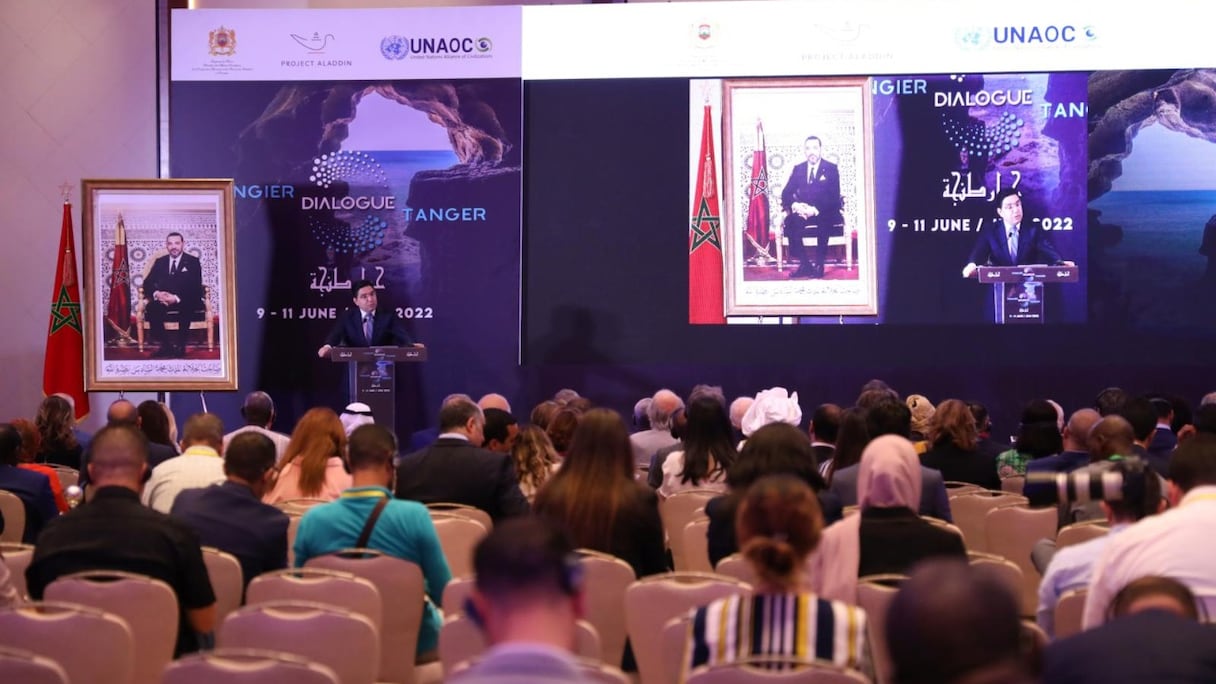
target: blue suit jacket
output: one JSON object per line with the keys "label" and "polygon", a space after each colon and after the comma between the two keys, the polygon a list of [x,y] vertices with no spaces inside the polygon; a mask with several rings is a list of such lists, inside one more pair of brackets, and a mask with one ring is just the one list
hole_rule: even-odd
{"label": "blue suit jacket", "polygon": [[1150,610],[1119,618],[1103,625],[1051,644],[1045,651],[1042,681],[1047,684],[1058,682],[1072,684],[1119,682],[1123,684],[1169,682],[1216,682],[1216,626],[1197,623],[1164,611]]}
{"label": "blue suit jacket", "polygon": [[1055,264],[1061,262],[1062,258],[1052,243],[1047,233],[1029,220],[1023,220],[1019,232],[1017,255],[1010,255],[1003,221],[998,220],[984,226],[979,235],[968,261],[977,265],[1014,266],[1022,264]]}
{"label": "blue suit jacket", "polygon": [[334,347],[343,346],[354,347],[377,346],[411,346],[414,342],[406,331],[403,323],[394,311],[378,309],[374,314],[372,340],[366,339],[363,330],[361,309],[352,306],[341,313],[334,328],[327,338],[325,343]]}
{"label": "blue suit jacket", "polygon": [[247,486],[230,481],[207,487],[182,491],[174,501],[170,514],[195,531],[199,536],[201,545],[214,547],[236,556],[241,565],[245,584],[262,573],[287,567],[287,534],[289,519],[287,515],[275,507],[262,503]]}
{"label": "blue suit jacket", "polygon": [[0,465],[0,489],[6,490],[17,496],[22,500],[26,514],[25,530],[22,539],[23,543],[34,544],[39,533],[45,523],[59,515],[48,477],[44,474],[7,465]]}

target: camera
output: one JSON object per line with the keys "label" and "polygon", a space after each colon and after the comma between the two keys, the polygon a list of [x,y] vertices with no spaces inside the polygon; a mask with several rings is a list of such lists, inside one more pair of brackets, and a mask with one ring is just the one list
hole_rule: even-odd
{"label": "camera", "polygon": [[[1094,501],[1121,502],[1135,506],[1145,501],[1150,486],[1148,482],[1149,478],[1156,480],[1156,475],[1143,460],[1137,457],[1126,458],[1117,457],[1100,462],[1066,473],[1028,473],[1026,477],[1027,489],[1033,487],[1045,496],[1049,490],[1054,492],[1054,499],[1059,502],[1089,503]],[[1154,487],[1158,499],[1160,487]]]}

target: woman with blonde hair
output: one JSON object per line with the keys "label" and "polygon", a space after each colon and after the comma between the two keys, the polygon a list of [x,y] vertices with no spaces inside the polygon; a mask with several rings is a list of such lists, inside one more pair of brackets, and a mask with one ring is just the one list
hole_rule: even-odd
{"label": "woman with blonde hair", "polygon": [[519,430],[511,451],[521,491],[531,503],[540,489],[560,465],[560,460],[544,429],[534,425],[526,425]]}
{"label": "woman with blonde hair", "polygon": [[1001,490],[995,454],[981,452],[978,447],[978,432],[974,417],[966,403],[956,399],[948,399],[939,405],[930,422],[927,437],[931,448],[921,456],[922,465],[941,471],[944,481],[962,481],[995,490]]}
{"label": "woman with blonde hair", "polygon": [[819,543],[824,523],[816,494],[804,480],[788,474],[763,477],[750,486],[736,514],[735,527],[742,554],[755,572],[754,594],[723,598],[692,611],[690,636],[685,661],[689,668],[733,662],[759,656],[782,656],[801,661],[825,661],[872,676],[866,632],[866,614],[862,609],[836,601],[830,601],[806,591],[804,581],[806,559]]}
{"label": "woman with blonde hair", "polygon": [[307,498],[336,500],[343,490],[352,486],[352,478],[346,467],[347,436],[338,415],[329,408],[312,408],[302,416],[298,422],[280,464],[275,485],[262,499],[267,503],[273,504],[292,499]]}
{"label": "woman with blonde hair", "polygon": [[41,446],[36,457],[36,462],[60,465],[78,469],[81,465],[82,448],[73,431],[75,421],[73,408],[70,402],[57,395],[52,395],[45,398],[40,405],[35,421],[41,442]]}

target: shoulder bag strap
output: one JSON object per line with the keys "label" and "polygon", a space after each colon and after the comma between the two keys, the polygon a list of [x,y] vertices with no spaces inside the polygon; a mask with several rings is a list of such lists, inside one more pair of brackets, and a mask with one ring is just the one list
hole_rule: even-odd
{"label": "shoulder bag strap", "polygon": [[388,502],[390,497],[386,496],[381,498],[371,512],[367,520],[355,545],[356,548],[366,548],[373,530],[377,521]]}

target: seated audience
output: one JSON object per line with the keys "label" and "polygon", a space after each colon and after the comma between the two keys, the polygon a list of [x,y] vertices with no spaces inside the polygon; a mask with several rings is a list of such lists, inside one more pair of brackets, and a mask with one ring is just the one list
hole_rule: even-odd
{"label": "seated audience", "polygon": [[734,522],[738,508],[749,487],[763,477],[773,475],[788,475],[800,479],[815,491],[825,523],[830,524],[842,518],[842,509],[839,499],[827,490],[823,479],[815,469],[810,443],[805,433],[788,423],[776,422],[759,428],[746,442],[727,476],[729,494],[709,500],[705,508],[706,515],[710,518],[707,532],[710,561],[715,565],[722,559],[738,551]]}
{"label": "seated audience", "polygon": [[833,457],[826,469],[820,470],[829,484],[833,481],[837,472],[855,466],[860,462],[862,451],[871,439],[866,422],[866,411],[855,407],[842,411],[839,420],[836,440],[833,451]]}
{"label": "seated audience", "polygon": [[666,498],[684,490],[693,488],[725,490],[726,471],[737,457],[728,417],[722,404],[712,397],[701,397],[688,404],[686,411],[687,423],[684,430],[683,448],[668,455],[662,464],[663,481],[657,492],[660,496]]}
{"label": "seated audience", "polygon": [[35,462],[65,466],[80,469],[83,449],[74,431],[75,423],[74,410],[72,404],[60,395],[55,394],[45,398],[40,405],[35,421],[40,438],[41,445]]}
{"label": "seated audience", "polygon": [[[1058,454],[1035,459],[1027,463],[1026,474],[1039,473],[1066,473],[1085,466],[1091,461],[1088,446],[1088,436],[1090,431],[1100,418],[1098,412],[1092,409],[1086,408],[1074,412],[1065,426],[1062,436],[1062,449]],[[1049,484],[1035,483],[1028,480],[1023,486],[1023,494],[1028,497],[1032,506],[1046,505],[1055,502],[1055,495]]]}
{"label": "seated audience", "polygon": [[1055,408],[1047,400],[1033,400],[1023,409],[1015,443],[1012,449],[1000,453],[996,460],[999,479],[1022,476],[1027,473],[1027,464],[1033,460],[1059,454],[1063,447],[1062,436],[1058,426]]}
{"label": "seated audience", "polygon": [[220,453],[223,443],[223,425],[218,416],[208,413],[201,413],[191,416],[186,422],[183,438],[184,452],[155,467],[143,491],[141,499],[145,504],[162,513],[168,513],[179,493],[184,490],[209,486],[224,480],[223,462]]}
{"label": "seated audience", "polygon": [[511,451],[521,492],[530,502],[534,500],[536,494],[560,466],[561,462],[548,437],[544,430],[534,425],[528,425],[520,429]]}
{"label": "seated audience", "polygon": [[350,402],[338,417],[348,438],[353,431],[362,425],[375,423],[374,414],[370,406],[362,402]]}
{"label": "seated audience", "polygon": [[734,399],[729,406],[728,411],[732,428],[732,433],[736,444],[743,440],[742,427],[742,421],[744,416],[754,402],[754,397],[750,396],[741,396]]}
{"label": "seated audience", "polygon": [[860,466],[857,485],[860,514],[846,517],[825,530],[820,548],[811,559],[812,585],[819,594],[829,599],[855,602],[857,579],[862,576],[891,573],[904,574],[918,561],[935,556],[967,558],[961,537],[954,532],[924,520],[915,511],[921,499],[921,469],[912,443],[902,437],[886,435],[873,440],[865,449]]}
{"label": "seated audience", "polygon": [[1009,449],[1010,445],[1001,440],[992,438],[992,424],[988,410],[983,404],[975,401],[970,401],[966,403],[976,423],[977,433],[977,451],[994,457]]}
{"label": "seated audience", "polygon": [[196,634],[209,635],[215,628],[216,616],[215,599],[197,535],[183,523],[140,504],[139,493],[147,467],[145,437],[129,425],[103,427],[91,441],[90,475],[96,491],[92,501],[51,522],[40,534],[26,575],[29,594],[34,600],[42,600],[47,586],[59,577],[86,570],[114,570],[138,573],[164,581],[174,590],[180,609],[175,656],[198,650],[200,645]]}
{"label": "seated audience", "polygon": [[1093,408],[1096,409],[1103,418],[1120,413],[1126,403],[1130,398],[1126,392],[1120,388],[1116,387],[1108,387],[1100,392],[1095,398]]}
{"label": "seated audience", "polygon": [[890,678],[895,684],[1030,684],[1038,667],[1038,656],[1023,638],[1017,597],[1010,591],[1004,579],[982,567],[971,567],[965,561],[940,559],[925,562],[914,569],[891,602],[886,621],[887,642],[894,672]]}
{"label": "seated audience", "polygon": [[555,411],[549,421],[546,433],[559,456],[563,458],[568,450],[574,433],[577,428],[582,416],[582,412],[571,407],[562,407]]}
{"label": "seated audience", "polygon": [[1159,512],[1164,509],[1160,481],[1144,461],[1135,458],[1096,464],[1090,470],[1090,477],[1101,477],[1101,473],[1108,470],[1119,474],[1124,482],[1120,498],[1101,502],[1100,506],[1110,524],[1110,532],[1104,536],[1055,551],[1046,567],[1040,584],[1036,623],[1050,636],[1054,636],[1054,611],[1061,595],[1072,589],[1087,588],[1091,580],[1093,565],[1101,556],[1112,539],[1141,519]]}
{"label": "seated audience", "polygon": [[483,431],[483,442],[481,446],[487,450],[499,453],[510,453],[519,432],[518,421],[508,412],[497,407],[483,408],[485,423]]}
{"label": "seated audience", "polygon": [[[910,440],[917,444],[926,441],[930,424],[937,409],[927,397],[918,394],[908,395],[905,402],[912,415],[911,432]],[[924,449],[918,446],[918,453],[922,453]]]}
{"label": "seated audience", "polygon": [[256,431],[245,431],[231,438],[223,458],[224,482],[206,487],[183,490],[174,501],[170,513],[193,529],[204,546],[214,547],[231,554],[240,562],[245,586],[255,577],[267,571],[282,569],[287,566],[287,546],[288,516],[280,510],[260,501],[273,480],[276,457],[276,446],[270,438]]}
{"label": "seated audience", "polygon": [[807,593],[804,588],[804,561],[819,543],[823,520],[815,493],[800,479],[786,474],[761,478],[749,488],[738,509],[735,525],[743,556],[750,564],[757,578],[753,593],[720,599],[692,611],[690,636],[685,659],[688,668],[732,662],[755,656],[787,656],[805,660],[817,660],[860,671],[871,677],[865,613],[860,608]]}
{"label": "seated audience", "polygon": [[350,463],[352,471],[352,486],[341,493],[337,500],[310,508],[301,519],[293,548],[295,565],[300,568],[310,559],[357,546],[361,536],[370,529],[365,547],[417,564],[423,573],[426,597],[416,652],[421,660],[430,660],[437,646],[442,615],[438,608],[451,574],[428,510],[417,502],[394,499],[389,487],[393,478],[397,444],[395,436],[381,425],[363,425],[352,432],[350,439]]}
{"label": "seated audience", "polygon": [[286,452],[290,440],[289,436],[271,429],[276,417],[275,408],[273,400],[266,392],[256,391],[248,394],[244,399],[240,412],[245,425],[224,435],[223,445],[225,450],[232,439],[237,435],[249,432],[261,434],[272,440],[275,446],[277,459],[281,459]]}
{"label": "seated audience", "polygon": [[801,424],[802,413],[798,400],[797,391],[791,394],[783,387],[774,387],[762,391],[757,394],[751,406],[744,415],[741,421],[741,429],[745,437],[749,437],[753,433],[762,427],[771,423],[780,422],[797,426]]}
{"label": "seated audience", "polygon": [[18,418],[11,421],[11,425],[17,432],[20,438],[20,447],[17,454],[18,468],[46,475],[49,481],[56,506],[60,513],[68,512],[68,504],[64,496],[63,487],[57,471],[53,467],[35,462],[40,445],[40,437],[36,427],[32,421],[22,418]]}
{"label": "seated audience", "polygon": [[20,467],[18,454],[22,447],[21,435],[12,424],[0,424],[0,490],[5,490],[21,499],[26,515],[22,542],[32,545],[46,523],[59,516],[60,512],[56,504],[50,480],[57,480],[57,476],[53,473],[49,476],[43,473],[31,471]]}
{"label": "seated audience", "polygon": [[572,654],[575,648],[576,621],[583,615],[583,583],[581,567],[570,543],[555,527],[535,517],[519,517],[497,526],[479,542],[474,552],[475,587],[466,605],[466,613],[482,630],[490,648],[471,666],[446,680],[454,684],[506,684],[512,682],[558,682],[578,684],[588,682]]}
{"label": "seated audience", "polygon": [[1178,440],[1173,427],[1175,419],[1175,407],[1169,400],[1163,397],[1152,397],[1150,402],[1156,412],[1157,418],[1155,429],[1148,442],[1147,448],[1150,454],[1168,456],[1177,445]]}
{"label": "seated audience", "polygon": [[480,447],[484,440],[485,419],[482,410],[470,400],[456,399],[443,408],[439,415],[440,434],[433,444],[401,458],[397,471],[396,497],[424,503],[457,503],[476,507],[488,513],[495,522],[512,516],[526,514],[530,507],[519,486],[514,461],[511,455],[492,452]]}
{"label": "seated audience", "polygon": [[546,431],[553,416],[560,407],[554,400],[547,400],[541,402],[535,406],[530,414],[529,419],[530,424],[534,425]]}
{"label": "seated audience", "polygon": [[[421,450],[435,442],[440,433],[438,425],[433,425],[413,433],[409,439],[408,452],[412,453]],[[463,393],[453,393],[446,396],[441,402],[440,413],[446,407],[455,402],[463,402],[474,403],[472,398],[468,395]],[[374,421],[366,420],[350,426],[347,432],[348,436],[352,430],[360,424]]]}
{"label": "seated audience", "polygon": [[650,429],[650,423],[648,413],[649,408],[652,402],[652,397],[644,397],[636,402],[633,411],[632,432],[640,432]]}
{"label": "seated audience", "polygon": [[920,457],[923,465],[940,471],[945,481],[956,481],[974,484],[988,489],[999,490],[1000,484],[995,459],[979,452],[975,421],[965,403],[955,399],[948,399],[938,407],[930,423],[928,438],[931,448]]}
{"label": "seated audience", "polygon": [[262,497],[265,503],[274,504],[293,499],[310,498],[332,501],[352,484],[345,462],[347,437],[339,417],[330,408],[318,407],[306,412],[297,423],[283,459],[279,463],[274,486]]}
{"label": "seated audience", "polygon": [[649,428],[633,433],[630,437],[636,468],[649,467],[652,457],[658,450],[679,443],[672,435],[673,416],[685,407],[683,400],[671,390],[665,388],[659,390],[653,395],[648,410]]}
{"label": "seated audience", "polygon": [[501,394],[495,393],[487,393],[478,400],[477,405],[484,411],[491,409],[501,410],[508,414],[512,412],[510,404],[506,397]]}
{"label": "seated audience", "polygon": [[625,423],[616,412],[606,409],[593,409],[585,415],[573,437],[572,444],[561,468],[538,493],[535,502],[536,513],[564,530],[573,545],[614,555],[628,563],[638,578],[667,570],[662,522],[659,516],[657,495],[634,480],[633,450]]}
{"label": "seated audience", "polygon": [[842,411],[841,407],[829,403],[818,406],[813,413],[808,428],[812,448],[820,474],[825,476],[835,453],[835,446],[838,435]]}
{"label": "seated audience", "polygon": [[1134,438],[1133,450],[1135,455],[1145,459],[1159,475],[1167,478],[1171,452],[1163,452],[1149,453],[1148,446],[1155,432],[1157,423],[1157,412],[1150,399],[1139,397],[1127,401],[1119,413],[1132,427]]}
{"label": "seated audience", "polygon": [[1042,682],[1046,684],[1105,684],[1112,681],[1127,684],[1155,684],[1161,682],[1216,682],[1216,627],[1201,623],[1206,616],[1200,612],[1195,597],[1184,583],[1163,577],[1147,576],[1133,581],[1121,590],[1108,610],[1112,619],[1106,624],[1054,643],[1045,650]]}
{"label": "seated audience", "polygon": [[174,433],[176,427],[164,404],[153,400],[147,400],[137,405],[138,425],[150,443],[157,444],[171,449],[175,454],[180,453]]}

